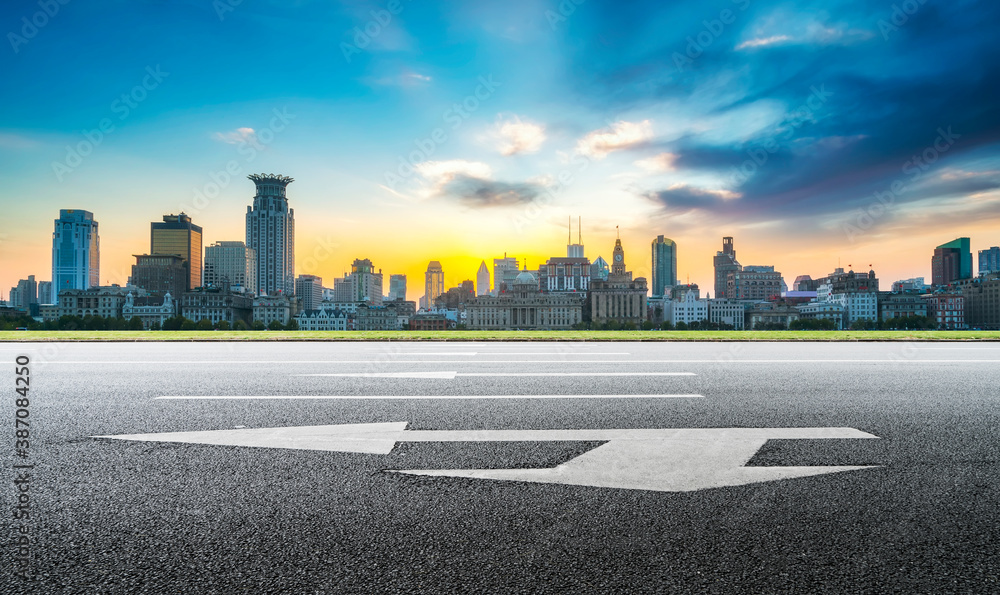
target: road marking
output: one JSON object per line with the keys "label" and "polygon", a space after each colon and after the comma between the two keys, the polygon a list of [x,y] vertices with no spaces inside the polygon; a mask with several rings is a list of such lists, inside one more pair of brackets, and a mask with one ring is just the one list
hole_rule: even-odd
{"label": "road marking", "polygon": [[[118,365],[127,364],[131,366],[140,365],[251,365],[274,364],[402,364],[411,365],[415,363],[424,364],[443,364],[466,363],[484,364],[495,363],[539,364],[550,363],[571,364],[575,363],[584,364],[606,363],[619,365],[623,363],[631,364],[640,363],[671,363],[684,364],[703,363],[724,365],[739,364],[834,363],[897,363],[902,364],[953,363],[1000,363],[1000,359],[880,359],[820,360],[790,359],[786,360],[691,359],[653,360],[589,360],[585,359],[537,360],[533,359],[513,360],[478,360],[474,362],[450,360],[408,360],[374,359],[372,360],[188,360],[162,361],[112,360],[54,360],[46,362],[47,365],[57,364],[72,365]],[[3,363],[14,364],[13,360]]]}
{"label": "road marking", "polygon": [[178,395],[154,397],[154,400],[430,400],[516,400],[527,399],[531,400],[548,399],[650,399],[673,398],[705,398],[702,394],[644,394],[610,395],[595,394],[585,395],[563,395],[558,395],[245,395],[220,395],[212,396]]}
{"label": "road marking", "polygon": [[851,428],[769,428],[504,430],[406,430],[407,422],[379,423],[141,434],[92,437],[124,440],[307,450],[388,455],[401,442],[526,442],[549,441],[601,441],[605,443],[556,467],[540,469],[507,468],[503,469],[402,469],[388,471],[411,475],[466,478],[670,492],[682,492],[828,474],[870,468],[874,466],[750,467],[744,466],[769,439],[877,439],[874,435]]}
{"label": "road marking", "polygon": [[528,372],[518,373],[496,372],[468,373],[453,371],[429,372],[415,371],[412,372],[345,373],[292,374],[293,377],[340,377],[363,378],[402,378],[425,379],[453,379],[457,377],[599,377],[639,376],[696,376],[696,373],[686,372],[551,372],[534,373]]}

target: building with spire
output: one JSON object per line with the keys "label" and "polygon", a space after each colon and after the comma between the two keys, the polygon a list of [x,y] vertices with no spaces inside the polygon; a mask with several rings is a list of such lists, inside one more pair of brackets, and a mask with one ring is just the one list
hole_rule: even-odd
{"label": "building with spire", "polygon": [[604,324],[612,320],[622,324],[633,324],[637,326],[647,319],[648,286],[645,278],[632,279],[632,273],[626,269],[624,249],[618,236],[613,251],[611,270],[606,281],[593,280],[590,289],[591,322],[595,324]]}
{"label": "building with spire", "polygon": [[731,298],[737,297],[728,295],[729,274],[741,271],[742,267],[736,258],[736,254],[732,237],[727,236],[723,238],[723,249],[717,253],[713,260],[715,277],[714,295],[716,299]]}
{"label": "building with spire", "polygon": [[421,308],[433,308],[435,299],[444,292],[444,276],[442,267],[440,261],[430,261],[425,274],[425,293],[421,301]]}
{"label": "building with spire", "polygon": [[246,220],[246,246],[254,250],[256,257],[256,279],[251,289],[260,295],[282,294],[291,296],[295,293],[294,210],[290,208],[286,195],[286,186],[295,180],[286,176],[270,174],[252,174],[247,177],[255,183],[256,189],[253,205],[247,207]]}

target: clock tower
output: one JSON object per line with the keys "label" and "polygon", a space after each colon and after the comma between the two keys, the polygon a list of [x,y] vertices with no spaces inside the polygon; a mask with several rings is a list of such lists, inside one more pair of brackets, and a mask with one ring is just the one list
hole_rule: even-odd
{"label": "clock tower", "polygon": [[624,276],[626,272],[624,260],[624,251],[622,247],[620,238],[616,240],[613,252],[613,260],[611,270],[611,274],[615,275]]}

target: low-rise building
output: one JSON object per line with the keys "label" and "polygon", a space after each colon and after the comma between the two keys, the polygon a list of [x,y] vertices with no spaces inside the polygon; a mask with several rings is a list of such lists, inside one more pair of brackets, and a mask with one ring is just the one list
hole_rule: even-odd
{"label": "low-rise building", "polygon": [[499,330],[522,329],[568,329],[582,321],[582,310],[585,297],[584,293],[560,292],[549,293],[539,291],[537,278],[531,272],[523,271],[513,281],[507,291],[502,292],[495,296],[478,296],[469,301],[466,307],[466,323],[469,329],[494,329]]}
{"label": "low-rise building", "polygon": [[965,299],[962,294],[951,292],[942,292],[921,296],[926,300],[928,316],[937,322],[939,330],[959,330],[968,328],[965,318]]}
{"label": "low-rise building", "polygon": [[800,315],[798,308],[794,305],[778,301],[779,302],[760,302],[753,305],[747,313],[747,328],[751,329],[772,327],[777,326],[787,328],[789,324],[795,320],[799,319]]}
{"label": "low-rise building", "polygon": [[965,322],[970,328],[994,330],[1000,329],[1000,273],[989,273],[978,278],[961,284],[960,290],[964,298],[964,308]]}
{"label": "low-rise building", "polygon": [[371,306],[363,303],[357,310],[355,314],[355,330],[374,331],[399,330],[396,309],[384,305],[380,306]]}
{"label": "low-rise building", "polygon": [[722,298],[720,299],[708,299],[708,320],[713,324],[730,326],[737,330],[744,330],[745,326],[746,313],[751,304],[746,301],[742,301],[734,299]]}
{"label": "low-rise building", "polygon": [[843,330],[845,319],[845,310],[844,306],[836,302],[827,300],[825,301],[814,301],[796,305],[799,312],[799,318],[804,319],[811,319],[830,320],[834,322],[837,330]]}
{"label": "low-rise building", "polygon": [[99,316],[103,318],[121,318],[127,295],[131,292],[144,296],[146,291],[133,287],[122,287],[118,285],[92,287],[86,290],[70,289],[60,291],[58,297],[58,317],[65,316],[76,316],[82,318],[88,316]]}
{"label": "low-rise building", "polygon": [[263,323],[266,327],[275,321],[286,327],[297,312],[297,298],[278,294],[280,295],[260,296],[254,298],[252,303],[253,313],[253,321]]}
{"label": "low-rise building", "polygon": [[321,308],[313,310],[306,310],[298,313],[295,317],[297,323],[300,330],[313,331],[340,331],[353,330],[354,326],[354,319],[353,315],[345,311],[333,308]]}
{"label": "low-rise building", "polygon": [[709,309],[708,300],[699,300],[697,291],[688,291],[681,294],[682,298],[672,299],[666,303],[664,312],[665,316],[665,320],[675,326],[681,323],[688,325],[695,322],[705,321],[709,319]]}
{"label": "low-rise building", "polygon": [[439,330],[447,330],[450,328],[455,328],[455,324],[442,314],[436,314],[419,312],[410,317],[410,330],[428,331]]}
{"label": "low-rise building", "polygon": [[253,316],[253,300],[249,295],[232,291],[227,287],[201,287],[184,293],[181,302],[181,314],[184,318],[197,322],[207,319],[214,325],[226,320],[230,325],[234,325],[237,321],[243,321],[247,326],[251,324]]}
{"label": "low-rise building", "polygon": [[894,318],[903,318],[913,316],[927,316],[927,302],[919,295],[912,293],[899,293],[879,292],[878,297],[878,310],[879,320],[890,320]]}
{"label": "low-rise building", "polygon": [[131,291],[127,295],[123,306],[122,317],[128,320],[137,317],[142,321],[144,329],[161,328],[165,321],[177,315],[177,304],[169,292],[159,296],[145,296],[135,297]]}

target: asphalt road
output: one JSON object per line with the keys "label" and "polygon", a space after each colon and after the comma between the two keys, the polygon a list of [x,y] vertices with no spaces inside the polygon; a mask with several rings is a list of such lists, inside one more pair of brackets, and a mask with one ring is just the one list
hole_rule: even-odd
{"label": "asphalt road", "polygon": [[[19,465],[35,465],[28,472],[30,518],[6,522],[2,593],[381,593],[386,592],[471,593],[997,593],[1000,589],[1000,343],[839,343],[542,343],[0,344],[0,361],[4,361],[4,500],[17,512]],[[661,433],[606,433],[599,430],[847,428],[872,438],[761,439],[746,467],[856,466],[862,469],[701,489],[671,469],[690,460],[688,475],[711,474],[721,433],[672,451],[669,441],[626,442]],[[245,440],[269,440],[254,429],[398,422],[385,453],[319,450],[307,440],[294,449],[100,438],[94,436],[241,430]],[[15,450],[15,358],[30,355],[30,445],[20,457]],[[576,475],[544,472],[554,484],[522,479],[580,458],[591,463]],[[579,482],[617,482],[631,468],[654,488],[593,487]],[[27,530],[30,583],[17,576],[20,530]],[[479,477],[436,476],[432,470],[478,470]],[[531,470],[514,479],[497,478],[503,469]],[[313,397],[256,399],[160,397]]]}

